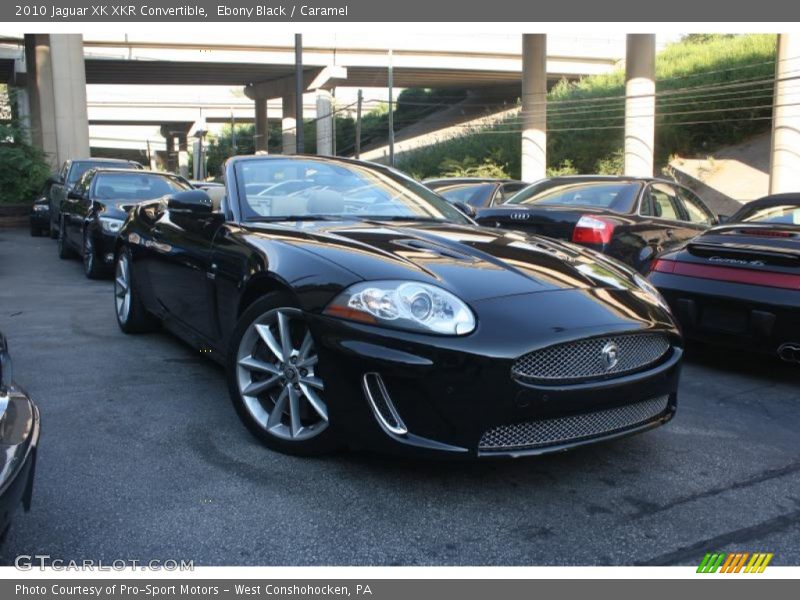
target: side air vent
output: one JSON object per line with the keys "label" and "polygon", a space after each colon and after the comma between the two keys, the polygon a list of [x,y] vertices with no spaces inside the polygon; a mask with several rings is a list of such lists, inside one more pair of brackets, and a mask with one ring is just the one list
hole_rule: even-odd
{"label": "side air vent", "polygon": [[403,436],[407,434],[408,430],[398,413],[390,397],[387,389],[380,374],[372,372],[364,374],[362,382],[365,395],[372,410],[380,426],[388,433],[394,435]]}

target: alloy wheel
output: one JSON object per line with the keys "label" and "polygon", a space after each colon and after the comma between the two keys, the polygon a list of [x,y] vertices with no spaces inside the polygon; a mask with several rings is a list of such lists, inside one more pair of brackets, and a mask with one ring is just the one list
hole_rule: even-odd
{"label": "alloy wheel", "polygon": [[130,267],[127,255],[122,253],[117,262],[115,277],[115,304],[118,317],[121,323],[126,323],[129,317],[131,301],[130,276]]}
{"label": "alloy wheel", "polygon": [[328,409],[321,395],[324,389],[323,381],[315,374],[318,358],[313,339],[300,310],[293,308],[279,308],[267,312],[250,324],[241,339],[237,353],[236,382],[245,407],[254,421],[266,432],[278,438],[291,441],[308,440],[321,434],[329,425]]}

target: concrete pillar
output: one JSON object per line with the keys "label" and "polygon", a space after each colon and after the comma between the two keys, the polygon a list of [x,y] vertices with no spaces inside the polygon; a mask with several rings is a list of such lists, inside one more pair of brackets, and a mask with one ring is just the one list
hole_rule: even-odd
{"label": "concrete pillar", "polygon": [[655,34],[628,34],[626,49],[626,92],[624,158],[624,173],[629,176],[653,176],[654,162],[655,106]]}
{"label": "concrete pillar", "polygon": [[57,168],[60,164],[57,143],[55,117],[55,99],[53,85],[50,44],[50,36],[46,34],[25,34],[25,49],[27,80],[27,86],[30,100],[31,116],[31,138],[35,146],[39,147],[46,155],[52,167]]}
{"label": "concrete pillar", "polygon": [[55,104],[55,117],[58,153],[60,159],[90,157],[90,148],[86,89],[86,80],[82,34],[50,34],[50,46]]}
{"label": "concrete pillar", "polygon": [[533,182],[546,176],[546,111],[547,89],[546,52],[546,34],[523,34],[522,47],[522,123],[521,176],[524,181]]}
{"label": "concrete pillar", "polygon": [[175,151],[175,139],[173,134],[168,131],[165,134],[162,127],[162,134],[165,138],[165,152],[166,156],[165,165],[166,170],[170,172],[175,172],[177,169],[177,163]]}
{"label": "concrete pillar", "polygon": [[27,89],[22,87],[9,88],[13,96],[14,110],[19,124],[22,129],[22,135],[24,140],[28,143],[33,143],[31,132],[31,111],[29,94]]}
{"label": "concrete pillar", "polygon": [[268,146],[269,130],[268,121],[267,98],[263,98],[259,97],[254,100],[255,118],[255,133],[254,144],[256,152],[268,152]]}
{"label": "concrete pillar", "polygon": [[296,129],[297,126],[296,115],[295,95],[287,95],[282,98],[282,154],[294,154],[297,152],[296,141],[297,134]]}
{"label": "concrete pillar", "polygon": [[334,121],[332,107],[332,97],[329,91],[321,89],[317,91],[316,100],[316,151],[318,155],[333,155],[334,151],[333,137],[334,133]]}
{"label": "concrete pillar", "polygon": [[182,133],[177,136],[178,150],[178,174],[185,178],[189,178],[188,151],[188,144],[187,133]]}
{"label": "concrete pillar", "polygon": [[790,34],[784,33],[778,36],[778,45],[771,146],[769,194],[800,192],[800,90],[795,79],[800,67],[800,34],[794,33]]}

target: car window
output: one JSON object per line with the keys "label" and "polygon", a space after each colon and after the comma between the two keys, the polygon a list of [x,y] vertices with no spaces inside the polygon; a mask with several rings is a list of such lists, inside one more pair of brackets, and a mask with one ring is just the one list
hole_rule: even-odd
{"label": "car window", "polygon": [[652,203],[651,209],[654,217],[671,220],[683,220],[678,204],[677,193],[673,187],[662,184],[655,184],[650,187],[649,196]]}
{"label": "car window", "polygon": [[511,197],[505,204],[534,205],[551,205],[593,207],[608,209],[617,212],[628,213],[633,211],[633,206],[641,186],[640,182],[594,181],[562,181],[557,179],[540,182],[527,187]]}
{"label": "car window", "polygon": [[678,188],[679,197],[682,203],[690,222],[699,224],[712,225],[715,221],[714,217],[698,197],[688,190],[683,188]]}
{"label": "car window", "polygon": [[127,200],[140,201],[156,199],[174,192],[192,189],[190,185],[173,176],[163,174],[132,172],[102,172],[97,175],[92,195],[99,200],[116,200],[123,201]]}
{"label": "car window", "polygon": [[461,202],[479,208],[487,206],[496,184],[492,183],[469,183],[467,184],[461,184],[439,187],[436,191],[448,200],[452,202]]}
{"label": "car window", "polygon": [[526,183],[506,183],[500,187],[495,196],[494,204],[503,204],[521,190],[526,187]]}
{"label": "car window", "polygon": [[737,222],[793,225],[800,225],[800,205],[796,204],[787,204],[756,208],[750,210],[735,218]]}
{"label": "car window", "polygon": [[[352,218],[445,220],[460,223],[469,223],[468,219],[447,201],[421,184],[396,171],[353,163],[316,159],[265,158],[241,160],[235,165],[238,189],[244,192],[240,197],[240,208],[245,219],[250,220],[332,217]],[[293,185],[280,185],[290,181]]]}

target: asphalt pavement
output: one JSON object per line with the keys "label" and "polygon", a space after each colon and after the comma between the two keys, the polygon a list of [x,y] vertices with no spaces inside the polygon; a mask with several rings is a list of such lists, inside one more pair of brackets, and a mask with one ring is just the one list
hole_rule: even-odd
{"label": "asphalt pavement", "polygon": [[126,337],[116,326],[111,281],[87,281],[78,261],[59,261],[53,240],[29,237],[26,230],[0,229],[0,328],[9,340],[17,381],[29,391],[42,413],[42,432],[32,511],[19,514],[0,553],[0,564],[12,564],[17,555],[47,554],[63,560],[193,560],[196,565],[569,565],[698,564],[706,551],[773,551],[773,565],[800,565],[800,369],[766,358],[716,349],[690,349],[683,373],[677,417],[667,425],[645,434],[556,455],[513,460],[458,463],[401,459],[363,452],[344,452],[324,458],[307,459],[284,456],[262,447],[241,425],[228,399],[223,370],[167,333]]}

